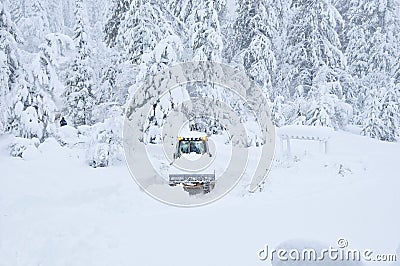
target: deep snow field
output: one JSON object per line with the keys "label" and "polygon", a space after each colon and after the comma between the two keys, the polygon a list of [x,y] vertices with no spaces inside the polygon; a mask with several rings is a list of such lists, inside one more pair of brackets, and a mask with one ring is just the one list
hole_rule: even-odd
{"label": "deep snow field", "polygon": [[[335,132],[330,142],[330,149],[326,155],[318,149],[318,143],[306,141],[292,141],[292,155],[286,155],[281,151],[278,139],[275,159],[263,191],[252,194],[246,193],[244,186],[237,186],[230,194],[209,205],[193,208],[177,208],[157,201],[140,190],[130,175],[125,162],[106,168],[92,168],[84,161],[85,151],[77,149],[73,150],[59,146],[56,141],[51,139],[40,145],[37,151],[27,151],[22,158],[10,157],[6,148],[9,138],[5,136],[0,137],[0,265],[195,265],[271,265],[270,261],[259,261],[257,254],[266,244],[273,249],[285,243],[296,243],[299,247],[311,243],[327,247],[334,246],[339,238],[346,238],[350,248],[372,250],[376,253],[396,254],[400,261],[400,144],[383,142],[363,137],[353,133],[341,131]],[[345,262],[334,265],[352,265]],[[382,265],[369,262],[364,265]]]}

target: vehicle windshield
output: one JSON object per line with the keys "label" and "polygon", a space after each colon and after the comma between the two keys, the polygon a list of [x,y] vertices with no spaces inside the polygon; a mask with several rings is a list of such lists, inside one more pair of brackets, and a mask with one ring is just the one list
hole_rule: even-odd
{"label": "vehicle windshield", "polygon": [[193,140],[189,141],[183,140],[179,142],[179,149],[182,154],[188,154],[193,152],[197,154],[203,154],[206,152],[205,143],[201,140]]}

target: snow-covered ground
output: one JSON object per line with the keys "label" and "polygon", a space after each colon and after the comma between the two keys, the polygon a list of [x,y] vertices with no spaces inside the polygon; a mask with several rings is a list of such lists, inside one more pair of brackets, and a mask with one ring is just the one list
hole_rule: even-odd
{"label": "snow-covered ground", "polygon": [[317,242],[327,247],[334,246],[339,238],[346,238],[350,248],[372,250],[376,253],[395,253],[400,244],[400,165],[399,160],[400,144],[382,142],[347,132],[335,132],[330,141],[329,153],[326,155],[318,149],[318,143],[292,140],[292,156],[283,154],[278,144],[275,160],[263,192],[248,195],[240,185],[228,195],[212,204],[195,208],[181,208],[169,206],[153,199],[140,190],[131,177],[125,164],[93,169],[84,162],[85,151],[60,147],[54,140],[50,139],[36,149],[27,150],[22,158],[10,157],[6,148],[9,138],[4,136],[0,138],[0,165],[2,169],[0,180],[0,265],[227,265],[270,265],[270,261],[259,261],[257,254],[266,244],[273,249],[284,242],[303,243]]}

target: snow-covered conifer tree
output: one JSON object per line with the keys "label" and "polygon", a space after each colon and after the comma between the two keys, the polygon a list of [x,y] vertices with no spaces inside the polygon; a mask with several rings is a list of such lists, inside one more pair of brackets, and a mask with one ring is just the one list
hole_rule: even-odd
{"label": "snow-covered conifer tree", "polygon": [[118,40],[124,51],[122,56],[123,60],[128,61],[135,70],[135,84],[131,87],[130,91],[134,91],[144,80],[150,74],[154,74],[161,69],[175,62],[180,61],[181,55],[182,45],[180,37],[174,31],[169,20],[165,17],[161,7],[157,2],[149,2],[141,0],[136,0],[131,3],[130,9],[127,13],[119,31]]}
{"label": "snow-covered conifer tree", "polygon": [[400,2],[391,0],[383,1],[374,0],[372,1],[360,0],[347,2],[343,15],[347,23],[344,29],[343,37],[345,45],[345,54],[347,58],[349,74],[354,77],[354,91],[353,95],[358,98],[355,101],[354,108],[356,112],[355,122],[365,124],[365,112],[371,108],[366,106],[369,90],[384,88],[388,89],[394,86],[392,83],[400,83],[400,74],[399,70],[400,64]]}
{"label": "snow-covered conifer tree", "polygon": [[46,35],[50,32],[50,26],[48,18],[47,1],[33,0],[21,2],[25,7],[24,17],[19,20],[17,25],[20,30],[25,41],[23,46],[29,51],[37,51],[40,44],[44,39]]}
{"label": "snow-covered conifer tree", "polygon": [[315,103],[308,105],[307,116],[307,124],[318,125],[333,126],[336,124],[341,124],[334,115],[333,109],[336,100],[344,101],[342,93],[330,89],[332,84],[340,82],[340,75],[343,71],[345,67],[346,61],[344,56],[340,49],[341,45],[336,29],[342,22],[342,18],[330,0],[317,1],[313,0],[306,1],[293,1],[292,6],[292,14],[288,29],[285,47],[287,50],[285,62],[289,69],[286,70],[288,81],[286,89],[289,95],[293,95],[297,87],[301,86],[310,103]]}
{"label": "snow-covered conifer tree", "polygon": [[282,96],[277,96],[274,101],[271,110],[274,124],[279,127],[285,125],[286,121],[286,120],[283,108],[284,108],[284,97]]}
{"label": "snow-covered conifer tree", "polygon": [[367,95],[365,99],[365,105],[364,109],[365,111],[362,116],[363,118],[363,125],[362,134],[373,138],[382,139],[384,135],[384,123],[380,116],[382,108],[382,103],[378,94],[378,90],[374,88],[369,90]]}
{"label": "snow-covered conifer tree", "polygon": [[146,63],[151,60],[153,50],[158,43],[165,36],[171,34],[171,29],[168,24],[163,18],[162,13],[157,3],[140,0],[136,0],[131,3],[128,13],[127,12],[119,30],[118,41],[124,50],[125,57],[133,63],[139,65],[142,63]]}
{"label": "snow-covered conifer tree", "polygon": [[63,1],[61,0],[48,0],[47,9],[47,15],[49,24],[49,28],[50,32],[57,32],[61,33],[64,32],[64,28],[63,9]]}
{"label": "snow-covered conifer tree", "polygon": [[9,106],[8,97],[11,91],[15,84],[18,75],[18,71],[20,67],[18,42],[20,42],[17,29],[14,23],[12,22],[10,14],[5,8],[4,4],[0,2],[0,29],[1,33],[0,38],[0,114],[0,132],[3,132],[6,128],[6,123],[7,119],[6,115],[6,111]]}
{"label": "snow-covered conifer tree", "polygon": [[55,100],[57,93],[61,91],[63,86],[59,79],[48,52],[43,44],[39,53],[35,55],[31,63],[26,65],[24,70],[20,74],[17,80],[17,84],[14,88],[11,98],[11,105],[9,109],[8,121],[10,128],[16,135],[29,138],[36,137],[42,141],[52,133],[51,127],[54,122],[55,114],[57,111]]}
{"label": "snow-covered conifer tree", "polygon": [[241,0],[238,2],[237,17],[234,24],[235,39],[232,44],[236,53],[240,55],[243,66],[248,75],[252,78],[267,92],[271,93],[272,79],[272,72],[275,71],[276,66],[274,40],[278,38],[278,29],[280,22],[277,12],[279,1],[268,0],[270,1],[250,0]]}
{"label": "snow-covered conifer tree", "polygon": [[351,1],[347,4],[349,6],[347,10],[343,15],[347,23],[345,28],[344,37],[346,43],[345,50],[348,62],[350,73],[360,78],[367,75],[368,73],[377,71],[389,74],[391,76],[398,75],[399,67],[399,63],[398,58],[400,54],[399,45],[400,47],[400,23],[399,19],[400,3],[394,0],[388,0],[384,1],[374,0],[371,1],[363,0]]}
{"label": "snow-covered conifer tree", "polygon": [[381,118],[384,124],[384,133],[383,140],[390,141],[395,141],[400,133],[400,102],[398,96],[399,96],[398,91],[396,92],[397,89],[392,82],[390,87],[386,91],[382,99],[382,107]]}
{"label": "snow-covered conifer tree", "polygon": [[59,80],[50,58],[50,54],[45,45],[43,45],[38,53],[34,55],[31,61],[21,66],[18,72],[18,76],[9,94],[8,101],[7,116],[8,130],[18,136],[29,138],[36,137],[43,141],[51,132],[50,126],[54,120],[54,115],[57,108],[54,100],[55,96],[55,92],[59,92],[62,86]]}
{"label": "snow-covered conifer tree", "polygon": [[85,25],[86,11],[82,0],[77,0],[75,13],[76,17],[76,23],[74,33],[74,40],[76,44],[76,54],[70,68],[66,82],[66,88],[64,94],[65,108],[65,112],[69,120],[71,120],[74,126],[85,125],[89,125],[92,123],[91,119],[94,100],[93,93],[94,79],[93,70],[90,66],[90,60],[91,51]]}
{"label": "snow-covered conifer tree", "polygon": [[114,117],[107,118],[104,122],[96,124],[94,127],[94,133],[91,140],[88,152],[89,165],[93,167],[105,167],[109,165],[114,164],[118,161],[123,161],[122,140],[122,136],[123,118],[121,115],[117,115]]}
{"label": "snow-covered conifer tree", "polygon": [[170,11],[171,9],[172,14],[182,22],[186,22],[192,10],[196,4],[196,0],[169,0],[168,3],[168,7]]}
{"label": "snow-covered conifer tree", "polygon": [[335,107],[338,100],[337,96],[326,91],[329,88],[317,87],[312,87],[307,96],[307,103],[306,124],[311,125],[319,126],[336,127],[335,114]]}
{"label": "snow-covered conifer tree", "polygon": [[204,1],[199,1],[194,4],[190,12],[191,12],[187,20],[190,26],[189,35],[189,46],[192,51],[192,56],[193,60],[202,61],[208,60],[211,61],[221,61],[221,58],[223,46],[222,36],[219,15],[220,11],[224,8],[225,2],[218,0],[208,0]]}
{"label": "snow-covered conifer tree", "polygon": [[110,47],[114,47],[116,43],[119,30],[121,23],[124,19],[127,11],[128,11],[130,6],[131,0],[114,0],[112,6],[109,11],[109,16],[106,23],[104,27],[105,36],[105,40],[106,44]]}
{"label": "snow-covered conifer tree", "polygon": [[8,123],[9,131],[17,136],[28,138],[32,138],[35,137],[42,141],[49,135],[49,126],[54,120],[54,115],[56,107],[51,95],[37,78],[41,78],[31,73],[22,72],[17,79],[17,85],[13,88],[11,97],[10,98],[10,106],[8,112]]}
{"label": "snow-covered conifer tree", "polygon": [[319,82],[331,82],[337,80],[335,68],[343,68],[345,63],[345,59],[340,49],[341,46],[336,27],[342,20],[341,16],[329,0],[318,1],[312,0],[303,1],[297,0],[292,2],[293,15],[291,19],[291,27],[288,28],[287,45],[287,55],[286,59],[291,65],[291,87],[287,88],[293,91],[299,85],[306,87],[316,86],[314,79],[322,66],[326,75],[325,80],[319,79]]}

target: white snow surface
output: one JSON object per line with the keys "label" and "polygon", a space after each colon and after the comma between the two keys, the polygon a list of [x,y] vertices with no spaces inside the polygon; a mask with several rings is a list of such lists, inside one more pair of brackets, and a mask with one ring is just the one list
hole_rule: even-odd
{"label": "white snow surface", "polygon": [[[26,156],[10,158],[8,147],[10,137],[0,135],[0,164],[2,171],[0,178],[0,265],[215,265],[271,265],[269,261],[259,261],[256,253],[267,244],[271,247],[287,246],[293,239],[298,246],[307,245],[302,243],[318,243],[335,246],[338,238],[346,238],[351,248],[370,249],[377,253],[395,253],[400,243],[400,165],[398,159],[400,144],[383,142],[342,131],[333,133],[330,140],[331,148],[326,155],[319,151],[316,143],[293,140],[291,157],[287,157],[278,149],[263,192],[248,194],[240,184],[229,194],[213,204],[195,208],[181,208],[170,206],[155,200],[139,189],[131,177],[125,164],[93,169],[85,164],[85,150],[62,147],[54,140],[48,140]],[[371,262],[364,265],[376,265]]]}

